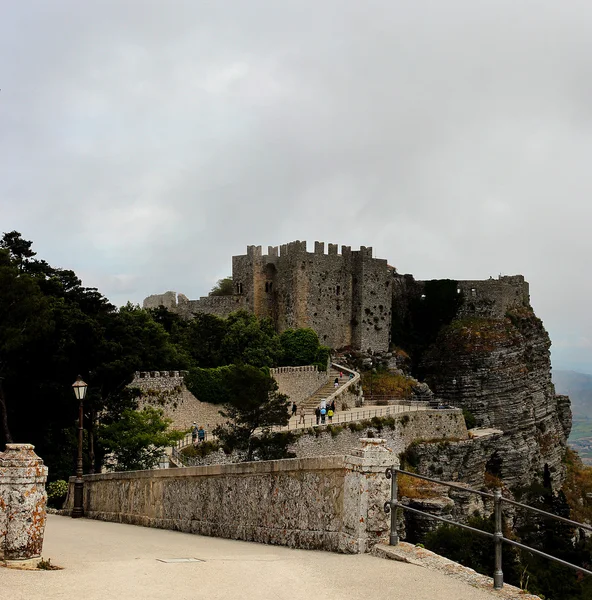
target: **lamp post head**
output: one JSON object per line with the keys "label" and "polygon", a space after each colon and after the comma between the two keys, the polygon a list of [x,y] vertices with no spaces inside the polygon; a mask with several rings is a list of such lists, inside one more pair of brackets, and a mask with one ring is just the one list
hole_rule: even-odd
{"label": "lamp post head", "polygon": [[86,395],[88,385],[83,381],[79,374],[76,381],[72,385],[75,396],[79,401],[83,401]]}

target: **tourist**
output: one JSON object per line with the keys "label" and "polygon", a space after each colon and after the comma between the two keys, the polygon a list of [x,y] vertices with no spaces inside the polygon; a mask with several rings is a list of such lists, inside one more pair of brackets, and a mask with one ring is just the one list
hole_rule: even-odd
{"label": "tourist", "polygon": [[316,422],[317,426],[318,425],[320,420],[321,414],[321,409],[318,405],[315,410]]}
{"label": "tourist", "polygon": [[321,417],[321,424],[325,424],[326,414],[327,413],[326,408],[322,407],[320,411]]}
{"label": "tourist", "polygon": [[197,422],[193,422],[191,432],[192,440],[192,444],[195,445],[197,440],[198,434],[198,427],[196,423]]}
{"label": "tourist", "polygon": [[332,400],[331,405],[330,403],[330,408],[333,412],[334,414],[336,409],[335,400]]}
{"label": "tourist", "polygon": [[301,424],[305,424],[305,410],[303,406],[300,408],[299,415],[299,420],[298,424],[303,423]]}
{"label": "tourist", "polygon": [[339,382],[337,378],[336,378],[334,383],[334,387],[336,390],[339,386]]}
{"label": "tourist", "polygon": [[200,425],[198,432],[198,442],[201,443],[205,441],[205,431],[203,427],[201,426]]}
{"label": "tourist", "polygon": [[343,377],[343,373],[344,372],[340,371],[339,377],[340,381]]}
{"label": "tourist", "polygon": [[322,409],[325,408],[326,410],[326,399],[322,399],[320,404],[320,408]]}
{"label": "tourist", "polygon": [[351,373],[350,371],[349,378],[350,380],[354,378],[354,373]]}
{"label": "tourist", "polygon": [[328,411],[327,410],[327,414],[329,422],[330,423],[332,423],[332,419],[334,414],[334,412],[330,407]]}
{"label": "tourist", "polygon": [[295,402],[293,402],[292,407],[292,416],[296,416],[297,410],[297,406]]}

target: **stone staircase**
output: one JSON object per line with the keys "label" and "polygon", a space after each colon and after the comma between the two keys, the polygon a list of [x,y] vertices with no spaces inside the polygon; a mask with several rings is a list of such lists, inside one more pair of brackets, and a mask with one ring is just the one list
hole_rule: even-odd
{"label": "stone staircase", "polygon": [[[330,368],[329,377],[329,381],[315,392],[314,394],[305,400],[300,402],[298,406],[299,410],[303,406],[308,414],[314,411],[323,399],[326,399],[337,391],[334,386],[334,381],[336,377],[339,378],[340,370],[335,368],[332,364]],[[340,378],[340,382],[339,389],[346,383],[349,382],[349,373],[343,370],[343,377]]]}

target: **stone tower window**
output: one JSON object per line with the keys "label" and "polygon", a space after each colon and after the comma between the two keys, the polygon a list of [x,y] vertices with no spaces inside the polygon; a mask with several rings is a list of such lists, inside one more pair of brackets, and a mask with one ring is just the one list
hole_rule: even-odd
{"label": "stone tower window", "polygon": [[471,290],[471,295],[472,297],[476,297],[477,293],[476,294],[476,290],[477,289],[473,288]]}
{"label": "stone tower window", "polygon": [[336,288],[336,295],[340,295],[341,291],[341,289],[340,285],[337,285]]}
{"label": "stone tower window", "polygon": [[266,293],[268,293],[272,291],[272,288],[273,282],[266,282],[265,285],[265,289]]}
{"label": "stone tower window", "polygon": [[241,283],[237,283],[236,286],[236,290],[237,294],[243,294],[243,284]]}

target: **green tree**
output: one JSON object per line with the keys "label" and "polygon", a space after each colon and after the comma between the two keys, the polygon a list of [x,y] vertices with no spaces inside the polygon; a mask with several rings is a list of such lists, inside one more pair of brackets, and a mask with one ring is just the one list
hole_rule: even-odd
{"label": "green tree", "polygon": [[269,319],[259,319],[254,315],[245,311],[238,311],[229,315],[226,321],[226,330],[221,349],[223,364],[243,363],[259,367],[272,367],[278,365],[282,355],[282,349],[279,338],[272,323]]}
{"label": "green tree", "polygon": [[232,366],[222,366],[220,367],[204,369],[200,368],[194,368],[189,370],[185,377],[185,385],[190,392],[201,401],[216,404],[227,403],[229,395],[229,384]]}
{"label": "green tree", "polygon": [[214,315],[197,313],[184,329],[179,329],[176,338],[185,351],[196,365],[203,368],[217,367],[226,364],[228,357],[224,357],[223,345],[228,325],[227,320]]}
{"label": "green tree", "polygon": [[230,370],[227,384],[228,388],[228,400],[221,413],[227,420],[226,424],[216,427],[213,433],[217,436],[225,447],[231,450],[235,449],[245,452],[245,457],[247,461],[253,460],[255,445],[252,440],[257,431],[264,435],[274,426],[283,426],[289,422],[288,399],[286,395],[278,393],[278,387],[276,382],[265,370],[249,365],[233,365]]}
{"label": "green tree", "polygon": [[208,294],[210,296],[230,296],[234,294],[234,289],[232,277],[226,277],[219,280]]}
{"label": "green tree", "polygon": [[172,445],[184,436],[183,432],[168,430],[171,420],[163,418],[163,412],[153,407],[148,406],[140,410],[125,409],[122,413],[120,419],[108,425],[102,425],[99,429],[99,440],[109,454],[106,460],[106,465],[116,471],[125,471],[150,469],[157,465],[161,458],[165,448]]}
{"label": "green tree", "polygon": [[[89,385],[85,404],[85,447],[93,448],[95,415],[100,411],[107,424],[117,419],[124,409],[135,407],[136,400],[127,387],[137,370],[186,368],[191,365],[191,360],[162,325],[156,321],[150,312],[131,305],[118,310],[94,288],[85,288],[72,271],[54,268],[44,261],[36,259],[30,242],[23,240],[16,231],[2,237],[0,252],[0,376],[2,383],[0,400],[0,439],[32,442],[49,467],[53,478],[67,478],[73,471],[75,463],[77,406],[72,393],[71,384],[79,373]],[[101,458],[98,451],[97,466]]]}
{"label": "green tree", "polygon": [[20,381],[21,389],[17,389],[16,384],[23,373],[22,367],[29,364],[29,359],[39,344],[45,345],[45,340],[54,328],[50,315],[49,304],[34,278],[22,272],[20,263],[12,258],[8,250],[0,250],[0,422],[2,439],[7,443],[13,441],[9,425],[9,415],[15,415],[24,389],[29,388],[31,378]]}
{"label": "green tree", "polygon": [[309,328],[302,328],[298,329],[289,329],[284,331],[280,336],[280,342],[283,352],[282,365],[296,366],[316,364],[322,370],[326,369],[330,352],[329,348],[320,345],[317,333],[313,330]]}

